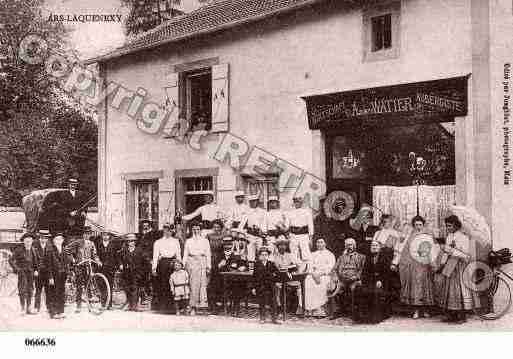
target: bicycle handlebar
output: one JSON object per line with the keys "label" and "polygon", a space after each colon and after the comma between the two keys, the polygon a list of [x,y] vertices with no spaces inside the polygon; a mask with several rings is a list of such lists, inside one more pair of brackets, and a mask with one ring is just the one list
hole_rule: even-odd
{"label": "bicycle handlebar", "polygon": [[80,266],[87,263],[94,263],[98,265],[99,265],[99,262],[96,261],[92,259],[87,259],[80,261],[81,262],[75,264],[75,266]]}

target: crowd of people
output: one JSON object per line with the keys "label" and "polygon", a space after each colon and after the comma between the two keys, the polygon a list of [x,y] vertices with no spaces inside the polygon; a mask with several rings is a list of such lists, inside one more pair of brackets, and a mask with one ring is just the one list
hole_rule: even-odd
{"label": "crowd of people", "polygon": [[[333,233],[329,240],[316,230],[311,210],[305,207],[301,197],[293,198],[294,209],[282,211],[278,197],[269,197],[268,211],[260,208],[258,196],[249,196],[247,206],[244,192],[236,192],[234,205],[227,213],[214,203],[212,195],[207,195],[206,204],[181,219],[184,223],[164,224],[161,231],[152,228],[152,221],[143,220],[141,232],[113,239],[111,233],[103,232],[96,238],[88,228],[80,238],[71,238],[41,230],[37,234],[27,233],[22,237],[23,245],[16,249],[11,259],[11,265],[17,274],[21,311],[33,315],[41,310],[41,292],[46,291],[46,308],[51,318],[63,318],[66,274],[72,266],[76,271],[76,312],[80,312],[86,276],[76,264],[88,259],[97,263],[100,272],[104,274],[112,288],[116,272],[120,272],[128,303],[127,310],[138,311],[142,302],[151,296],[151,309],[157,312],[193,315],[200,313],[217,314],[222,308],[224,298],[228,298],[230,311],[233,316],[240,316],[240,304],[243,299],[253,297],[259,305],[260,320],[265,323],[268,306],[273,323],[279,323],[279,313],[283,310],[314,317],[349,315],[354,321],[376,323],[388,318],[396,304],[409,309],[413,319],[432,316],[434,307],[441,308],[446,315],[445,321],[461,323],[465,321],[465,312],[480,305],[480,297],[465,284],[465,268],[473,258],[470,239],[461,230],[461,222],[455,215],[445,218],[447,237],[444,244],[436,241],[424,218],[415,215],[407,229],[397,229],[393,215],[382,214],[379,227],[372,225],[372,207],[363,207],[352,221],[350,229],[342,233]],[[234,281],[224,286],[223,275],[228,272],[248,273],[246,281]],[[177,227],[187,224],[191,234],[183,238],[177,232]],[[305,274],[303,299],[300,281],[293,279],[293,273]],[[284,291],[287,297],[287,309],[280,296]],[[104,303],[108,310],[113,303]]]}

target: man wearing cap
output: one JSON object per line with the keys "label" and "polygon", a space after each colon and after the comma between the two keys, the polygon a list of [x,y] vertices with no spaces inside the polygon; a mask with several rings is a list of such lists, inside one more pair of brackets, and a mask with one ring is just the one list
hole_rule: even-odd
{"label": "man wearing cap", "polygon": [[263,243],[263,237],[266,229],[265,226],[265,221],[266,211],[259,206],[259,199],[258,195],[251,195],[249,198],[249,207],[248,211],[241,221],[238,228],[241,231],[245,230],[247,235],[246,236],[248,242],[247,249],[247,257],[250,267],[252,267],[255,261],[256,253],[258,249]]}
{"label": "man wearing cap", "polygon": [[[362,273],[365,262],[365,256],[356,251],[356,241],[352,238],[347,238],[345,241],[345,249],[342,255],[338,258],[334,268],[333,268],[331,276],[333,281],[337,282],[342,291],[347,292],[348,290],[351,295],[351,306],[354,301],[354,290],[361,282]],[[337,303],[332,299],[330,304],[331,310],[331,317],[335,318],[335,307]]]}
{"label": "man wearing cap", "polygon": [[120,257],[120,264],[119,268],[122,274],[123,286],[127,297],[128,305],[127,311],[138,311],[138,305],[141,288],[145,285],[144,276],[144,257],[140,248],[136,248],[137,237],[135,233],[129,233],[126,237],[127,246],[122,249]]}
{"label": "man wearing cap", "polygon": [[14,271],[18,276],[18,291],[21,309],[21,314],[36,314],[31,311],[31,305],[34,283],[34,277],[38,277],[38,265],[37,261],[38,257],[33,246],[34,235],[30,233],[25,233],[20,240],[24,244],[15,249],[13,255],[10,257],[9,262]]}
{"label": "man wearing cap", "polygon": [[288,235],[289,225],[289,219],[285,212],[280,209],[280,202],[277,196],[270,196],[268,200],[269,211],[266,213],[265,220],[265,225],[268,243],[273,247],[275,247],[275,242],[279,236],[284,235]]}
{"label": "man wearing cap", "polygon": [[255,285],[254,292],[258,300],[260,321],[261,324],[265,323],[266,304],[271,307],[271,312],[272,322],[276,324],[281,324],[277,319],[277,305],[275,292],[277,292],[276,287],[276,283],[278,279],[278,269],[274,263],[270,259],[271,250],[268,246],[263,246],[258,249],[258,260],[255,264],[255,267],[253,273],[253,281]]}
{"label": "man wearing cap", "polygon": [[[69,244],[66,249],[72,256],[76,264],[80,263],[85,260],[93,260],[99,264],[101,263],[94,243],[91,241],[92,235],[91,227],[84,227],[84,232],[81,238]],[[76,267],[76,308],[75,312],[80,314],[82,303],[82,294],[87,282],[88,275],[87,272],[87,266],[84,265]]]}
{"label": "man wearing cap", "polygon": [[311,262],[311,254],[310,245],[314,233],[313,216],[311,210],[303,207],[303,197],[295,195],[293,198],[294,209],[288,212],[289,223],[290,241],[291,253],[305,263]]}
{"label": "man wearing cap", "polygon": [[173,271],[175,261],[181,258],[181,249],[179,241],[177,238],[173,237],[174,225],[166,222],[163,226],[163,237],[154,242],[152,264],[152,274],[155,278],[153,293],[154,304],[153,306],[155,310],[167,312],[174,310],[174,303],[171,295],[169,281],[170,276]]}
{"label": "man wearing cap", "polygon": [[201,232],[205,235],[212,232],[213,225],[213,221],[217,219],[222,219],[224,215],[221,207],[214,203],[214,196],[211,194],[206,194],[204,197],[205,204],[199,207],[191,213],[182,217],[183,220],[188,221],[193,219],[198,216],[201,216],[202,225],[204,230]]}
{"label": "man wearing cap", "polygon": [[[287,275],[291,278],[289,273],[298,271],[300,262],[298,258],[290,252],[290,241],[283,235],[279,235],[275,241],[276,251],[274,255],[274,262],[281,273],[281,275]],[[299,306],[302,302],[300,281],[289,281],[285,284],[290,288],[295,289],[295,299],[297,299],[297,305],[292,301],[288,301],[290,307],[285,309],[297,310],[297,314],[302,314],[302,308]],[[276,283],[277,287],[282,291],[282,283]],[[281,298],[278,294],[276,302],[281,303]]]}
{"label": "man wearing cap", "polygon": [[235,194],[235,203],[228,211],[228,217],[227,228],[238,228],[243,219],[249,211],[249,206],[244,203],[245,197],[245,193],[242,191],[237,191]]}
{"label": "man wearing cap", "polygon": [[51,250],[49,241],[51,237],[49,230],[39,230],[38,235],[38,241],[33,243],[37,257],[37,267],[38,275],[35,280],[35,294],[34,307],[36,312],[40,312],[42,291],[44,291],[45,295],[47,311],[50,311],[51,306],[50,301],[49,275],[47,265],[47,259],[48,254]]}

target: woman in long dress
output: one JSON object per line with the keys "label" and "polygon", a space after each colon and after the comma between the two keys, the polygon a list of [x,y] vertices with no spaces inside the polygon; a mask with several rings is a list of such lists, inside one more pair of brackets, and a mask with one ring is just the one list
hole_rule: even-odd
{"label": "woman in long dress", "polygon": [[457,216],[451,215],[445,219],[445,223],[448,233],[446,243],[443,247],[444,254],[447,256],[442,273],[445,276],[442,288],[442,295],[440,303],[441,307],[447,312],[446,322],[461,323],[466,321],[465,311],[470,310],[480,305],[479,298],[476,292],[470,289],[472,283],[470,281],[466,282],[464,273],[468,264],[472,259],[471,246],[470,239],[460,231],[462,224]]}
{"label": "woman in long dress", "polygon": [[425,219],[420,216],[415,216],[411,222],[413,228],[402,250],[399,262],[399,269],[401,284],[401,291],[400,298],[401,302],[413,308],[413,319],[417,319],[422,315],[429,318],[428,308],[434,305],[433,282],[433,274],[431,266],[432,262],[432,251],[435,247],[433,236],[425,229]]}
{"label": "woman in long dress", "polygon": [[201,233],[201,227],[199,223],[192,224],[192,236],[187,240],[185,244],[183,262],[190,278],[190,290],[191,288],[190,299],[191,315],[194,315],[198,309],[205,309],[208,307],[207,296],[208,277],[211,269],[211,252],[209,242]]}
{"label": "woman in long dress", "polygon": [[311,271],[305,280],[305,302],[306,316],[311,315],[319,317],[322,317],[326,316],[325,305],[328,301],[327,292],[330,279],[329,274],[335,265],[335,255],[327,249],[324,239],[320,238],[316,242],[316,251],[312,253],[312,266]]}

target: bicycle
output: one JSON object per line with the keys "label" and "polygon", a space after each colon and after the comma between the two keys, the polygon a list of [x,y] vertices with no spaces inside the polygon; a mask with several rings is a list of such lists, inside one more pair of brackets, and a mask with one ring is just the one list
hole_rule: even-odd
{"label": "bicycle", "polygon": [[[93,314],[98,315],[102,314],[106,309],[110,300],[111,294],[111,289],[107,279],[103,274],[94,271],[92,264],[98,264],[97,262],[91,259],[86,259],[74,265],[76,267],[85,266],[86,276],[85,296],[89,311]],[[74,278],[74,285],[75,291],[77,285],[76,281],[78,276],[75,273]]]}
{"label": "bicycle", "polygon": [[[488,287],[483,291],[477,291],[480,299],[484,305],[479,308],[474,308],[474,313],[484,320],[494,320],[498,319],[507,313],[510,309],[512,305],[512,295],[510,286],[506,278],[513,282],[513,277],[501,269],[501,266],[506,264],[511,263],[511,255],[508,251],[503,250],[496,252],[491,252],[489,258],[490,266],[480,270],[485,271],[484,275],[479,275],[475,282],[477,286],[484,285]],[[492,271],[487,274],[486,271]]]}
{"label": "bicycle", "polygon": [[17,286],[14,273],[10,264],[9,260],[12,254],[10,251],[4,249],[0,249],[0,297],[12,297],[17,295]]}

